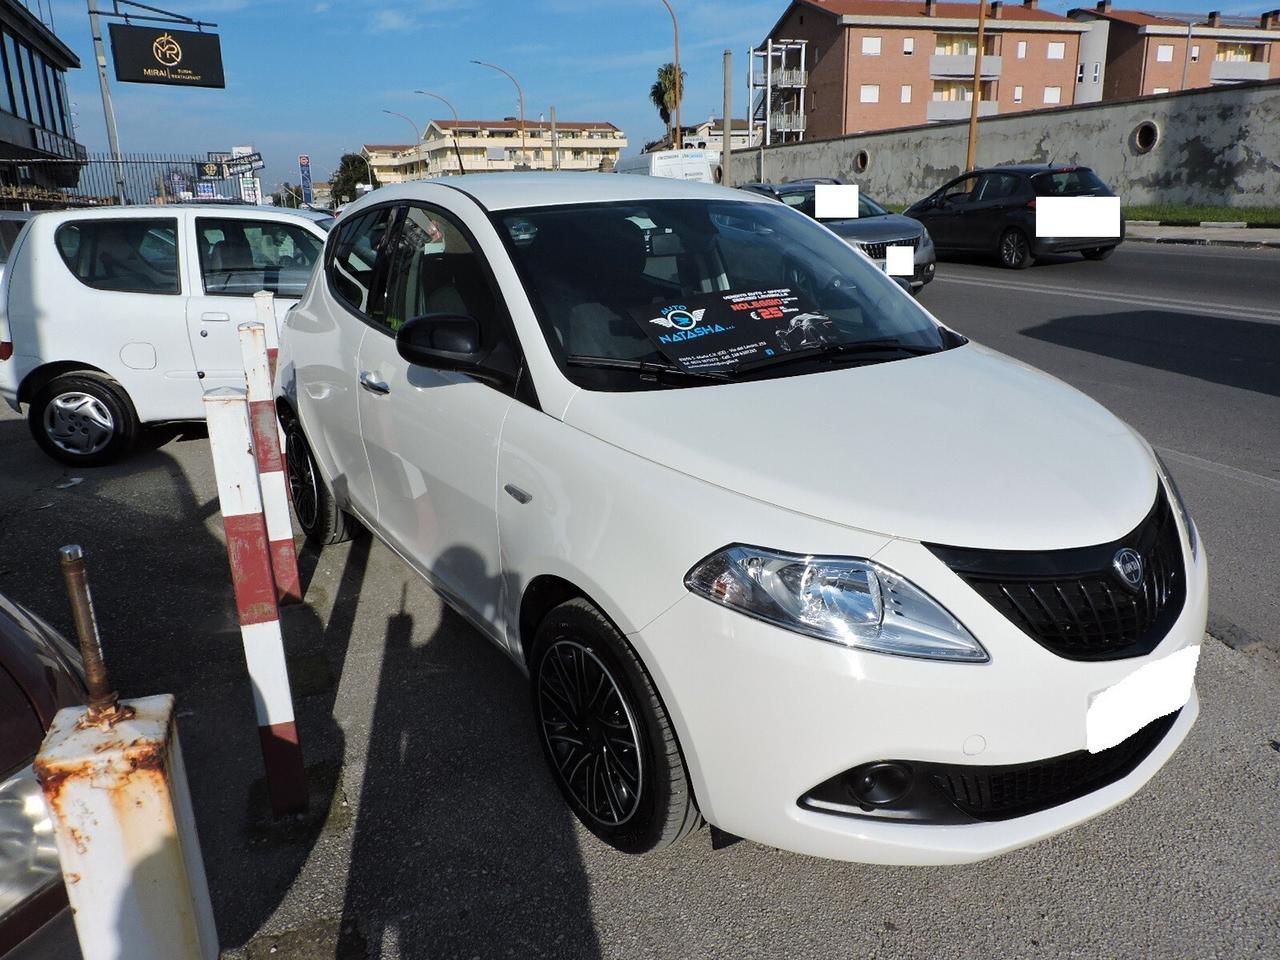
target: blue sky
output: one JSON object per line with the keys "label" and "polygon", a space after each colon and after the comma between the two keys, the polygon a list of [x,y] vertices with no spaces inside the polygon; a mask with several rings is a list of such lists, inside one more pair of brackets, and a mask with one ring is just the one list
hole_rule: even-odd
{"label": "blue sky", "polygon": [[[310,153],[317,180],[331,172],[341,152],[367,142],[409,142],[414,135],[405,120],[382,113],[383,108],[410,115],[419,126],[447,112],[441,103],[413,94],[415,88],[434,90],[453,101],[463,118],[513,116],[518,112],[514,87],[501,74],[468,63],[472,58],[499,63],[518,77],[526,93],[526,116],[533,120],[554,104],[561,120],[609,120],[627,132],[630,154],[664,129],[647,96],[658,65],[671,59],[671,23],[659,0],[169,0],[150,0],[151,4],[219,23],[227,81],[226,90],[185,90],[149,85],[112,83],[123,151],[203,152],[245,143],[257,145],[267,160],[264,187],[285,179],[297,183],[296,154]],[[682,60],[688,78],[682,118],[687,124],[721,112],[722,50],[734,50],[736,114],[745,110],[746,49],[761,40],[786,7],[786,0],[672,0],[680,17]],[[107,142],[84,0],[48,0],[59,36],[80,56],[83,67],[67,76],[80,139],[91,151],[104,150]],[[1203,10],[1194,0],[1159,0],[1160,10]],[[1252,15],[1275,5],[1276,0],[1228,9]],[[1044,8],[1060,11],[1087,3],[1044,0]],[[1151,8],[1121,0],[1116,5]]]}

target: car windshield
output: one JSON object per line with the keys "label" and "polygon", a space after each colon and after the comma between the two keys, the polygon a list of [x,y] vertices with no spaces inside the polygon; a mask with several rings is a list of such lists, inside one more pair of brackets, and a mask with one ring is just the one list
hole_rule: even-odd
{"label": "car windshield", "polygon": [[1111,192],[1104,182],[1089,168],[1075,168],[1036,174],[1030,179],[1037,196],[1110,196]]}
{"label": "car windshield", "polygon": [[[811,372],[837,364],[890,360],[955,345],[918,305],[876,266],[831,233],[775,203],[698,199],[635,201],[506,211],[495,216],[541,322],[548,341],[572,381],[590,389],[647,389],[656,378],[662,386],[689,386],[716,377],[769,377]],[[792,353],[813,357],[811,362],[772,363]],[[684,376],[653,377],[653,365],[672,369]],[[855,352],[850,345],[868,341],[883,345]]]}
{"label": "car windshield", "polygon": [[[795,208],[812,217],[816,216],[816,191],[812,188],[804,190],[798,190],[781,193],[778,198],[785,204]],[[860,191],[858,196],[859,206],[859,217],[872,217],[885,215],[889,212]]]}

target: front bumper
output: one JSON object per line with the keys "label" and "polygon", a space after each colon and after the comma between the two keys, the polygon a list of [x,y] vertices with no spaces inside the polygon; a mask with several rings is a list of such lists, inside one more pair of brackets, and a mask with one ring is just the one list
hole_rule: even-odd
{"label": "front bumper", "polygon": [[1013,819],[955,825],[882,821],[802,808],[798,800],[814,787],[860,764],[891,758],[937,763],[994,765],[1028,763],[1085,749],[1086,716],[1091,698],[1145,664],[1202,641],[1207,612],[1207,567],[1203,552],[1194,564],[1183,548],[1189,586],[1183,611],[1164,641],[1149,656],[1101,663],[1060,659],[1023,634],[920,545],[896,540],[874,558],[919,583],[967,626],[992,655],[986,664],[945,663],[865,653],[792,634],[689,594],[631,638],[653,674],[676,727],[701,811],[709,821],[728,832],[795,852],[834,859],[887,864],[950,864],[976,861],[1021,847],[1079,824],[1122,802],[1145,784],[1174,752],[1199,714],[1195,692],[1167,734],[1130,773],[1080,798]]}

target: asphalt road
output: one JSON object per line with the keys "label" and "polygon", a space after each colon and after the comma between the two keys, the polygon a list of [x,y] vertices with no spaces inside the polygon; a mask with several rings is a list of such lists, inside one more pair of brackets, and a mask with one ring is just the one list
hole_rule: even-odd
{"label": "asphalt road", "polygon": [[[950,868],[883,868],[800,857],[745,841],[721,845],[706,829],[662,856],[628,859],[595,842],[566,812],[537,749],[524,682],[513,667],[435,597],[390,551],[368,538],[302,557],[308,604],[289,612],[285,628],[304,749],[313,774],[312,815],[277,823],[266,816],[251,698],[245,677],[207,443],[199,437],[160,437],[125,463],[75,475],[39,454],[20,420],[0,409],[0,590],[71,629],[56,565],[56,546],[74,540],[85,545],[113,680],[127,697],[167,691],[178,696],[181,736],[221,938],[229,958],[702,958],[1150,958],[1279,957],[1280,660],[1263,642],[1236,649],[1208,639],[1198,678],[1202,716],[1172,761],[1130,803],[1065,834],[983,864]],[[1276,385],[1263,376],[1276,321],[1185,312],[1187,300],[1265,307],[1279,258],[1135,247],[1100,265],[1074,260],[1013,275],[979,264],[946,265],[924,302],[961,330],[1066,378],[1109,404],[1162,447],[1196,459],[1171,461],[1200,520],[1218,579],[1234,569],[1235,591],[1215,586],[1214,612],[1274,640],[1274,552],[1267,542],[1276,525]],[[1176,289],[1169,306],[1152,277],[1163,269],[1180,280],[1201,271],[1209,280]]]}
{"label": "asphalt road", "polygon": [[941,264],[936,281],[926,288],[921,301],[942,320],[968,336],[1047,371],[1087,393],[1138,429],[1160,452],[1178,482],[1201,531],[1211,563],[1211,632],[1236,646],[1262,641],[1280,650],[1280,593],[1274,577],[1280,566],[1280,251],[1129,243],[1104,262],[1086,262],[1077,256],[1056,258],[1023,271],[1007,271],[980,261]]}

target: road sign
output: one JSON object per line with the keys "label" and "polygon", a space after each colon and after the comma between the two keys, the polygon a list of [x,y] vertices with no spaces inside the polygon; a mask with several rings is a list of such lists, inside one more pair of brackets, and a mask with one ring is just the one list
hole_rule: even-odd
{"label": "road sign", "polygon": [[265,164],[260,153],[255,152],[248,154],[236,156],[224,164],[227,171],[226,176],[243,176],[264,168]]}
{"label": "road sign", "polygon": [[299,160],[301,191],[303,203],[308,205],[314,202],[314,198],[311,165],[309,155],[300,155]]}

